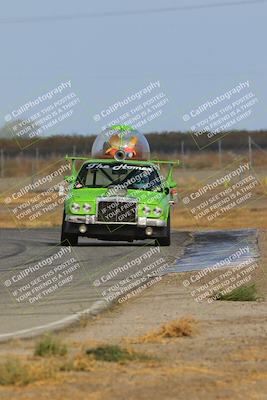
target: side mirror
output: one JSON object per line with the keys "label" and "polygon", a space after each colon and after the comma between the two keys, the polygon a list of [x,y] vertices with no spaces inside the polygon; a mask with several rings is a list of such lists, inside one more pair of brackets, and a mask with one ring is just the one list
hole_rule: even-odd
{"label": "side mirror", "polygon": [[167,183],[168,186],[165,186],[164,188],[164,192],[167,196],[170,192],[170,189],[176,188],[177,185],[176,182],[172,181]]}
{"label": "side mirror", "polygon": [[168,195],[170,191],[169,187],[165,187],[164,189],[164,193],[167,195]]}
{"label": "side mirror", "polygon": [[74,183],[75,179],[76,178],[72,175],[70,176],[66,176],[65,175],[64,180],[69,183]]}

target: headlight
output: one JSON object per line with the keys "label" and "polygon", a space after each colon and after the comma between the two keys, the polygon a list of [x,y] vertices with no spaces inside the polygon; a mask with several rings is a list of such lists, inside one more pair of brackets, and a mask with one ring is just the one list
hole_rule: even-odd
{"label": "headlight", "polygon": [[146,215],[150,214],[151,211],[150,207],[146,206],[144,206],[143,209],[143,213]]}
{"label": "headlight", "polygon": [[155,215],[160,216],[162,213],[162,209],[159,207],[155,207],[153,210],[154,214],[157,214]]}
{"label": "headlight", "polygon": [[83,206],[83,211],[87,212],[91,212],[89,211],[93,208],[92,207],[89,203],[85,203]]}
{"label": "headlight", "polygon": [[79,211],[80,209],[80,205],[77,203],[72,203],[70,207],[71,211],[74,212],[74,213]]}

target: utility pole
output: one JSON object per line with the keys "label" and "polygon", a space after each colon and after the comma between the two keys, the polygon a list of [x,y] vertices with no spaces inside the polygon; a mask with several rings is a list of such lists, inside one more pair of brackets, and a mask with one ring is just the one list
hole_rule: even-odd
{"label": "utility pole", "polygon": [[182,166],[184,170],[184,141],[181,141],[181,152]]}
{"label": "utility pole", "polygon": [[249,155],[249,164],[251,168],[252,165],[252,140],[250,135],[248,138]]}
{"label": "utility pole", "polygon": [[221,138],[218,142],[218,148],[219,162],[219,166],[221,169],[222,165],[222,143]]}
{"label": "utility pole", "polygon": [[35,169],[37,173],[39,166],[39,148],[36,148],[35,153],[35,162],[36,166]]}
{"label": "utility pole", "polygon": [[35,172],[35,161],[33,157],[31,157],[32,170],[31,173],[31,183],[34,184],[35,178],[34,180],[35,176],[34,178]]}
{"label": "utility pole", "polygon": [[5,149],[1,148],[1,154],[0,152],[1,156],[1,178],[4,178],[4,150]]}

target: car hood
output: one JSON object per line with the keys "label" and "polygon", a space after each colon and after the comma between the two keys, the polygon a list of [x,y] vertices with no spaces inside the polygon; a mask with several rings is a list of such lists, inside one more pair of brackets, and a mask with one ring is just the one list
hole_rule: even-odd
{"label": "car hood", "polygon": [[132,199],[133,198],[137,199],[138,203],[158,204],[168,197],[164,192],[160,192],[130,189],[126,191],[117,194],[106,188],[81,188],[79,189],[73,189],[72,194],[72,201],[83,202],[84,201],[92,202],[96,202],[98,197],[117,197],[115,196]]}

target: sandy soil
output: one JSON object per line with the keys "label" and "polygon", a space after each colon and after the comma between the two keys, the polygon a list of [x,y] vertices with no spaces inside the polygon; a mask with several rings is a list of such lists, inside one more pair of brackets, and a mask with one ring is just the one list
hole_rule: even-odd
{"label": "sandy soil", "polygon": [[[155,361],[143,362],[132,362],[121,365],[114,363],[98,363],[88,372],[76,372],[62,373],[54,379],[46,380],[23,387],[0,387],[0,398],[8,400],[49,399],[57,400],[80,399],[138,400],[147,399],[200,399],[211,400],[216,399],[225,400],[242,399],[255,400],[266,399],[267,385],[267,347],[266,332],[267,328],[266,301],[252,302],[242,302],[216,301],[210,304],[206,302],[198,303],[194,300],[188,289],[183,286],[182,281],[190,278],[190,273],[171,274],[158,284],[147,290],[139,297],[130,300],[77,327],[70,328],[66,331],[58,333],[59,337],[65,341],[74,353],[94,344],[100,343],[119,344],[156,357]],[[185,316],[196,318],[198,331],[194,336],[168,339],[153,343],[137,343],[137,338],[167,322]],[[253,279],[265,299],[267,292],[266,268],[267,264],[267,231],[261,231],[259,238],[259,246],[261,250],[260,268],[253,272]],[[18,341],[0,345],[0,354],[3,359],[9,354],[32,354],[35,340],[23,342]],[[215,271],[208,277],[213,279],[221,272]]]}

